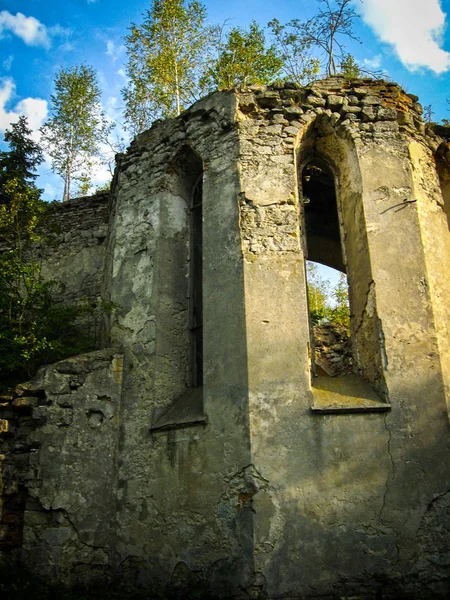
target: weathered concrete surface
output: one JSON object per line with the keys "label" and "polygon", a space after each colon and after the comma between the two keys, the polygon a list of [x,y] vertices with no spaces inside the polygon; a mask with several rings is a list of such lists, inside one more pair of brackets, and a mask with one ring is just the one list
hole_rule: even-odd
{"label": "weathered concrete surface", "polygon": [[[117,167],[109,225],[102,296],[120,306],[108,326],[109,344],[121,347],[124,357],[121,399],[114,404],[114,418],[99,425],[109,427],[106,437],[96,437],[89,454],[66,452],[65,441],[97,433],[95,407],[90,426],[85,414],[96,384],[78,398],[84,418],[49,430],[39,426],[29,439],[40,439],[42,488],[23,483],[48,511],[66,510],[55,534],[68,536],[48,541],[44,555],[55,568],[48,576],[68,582],[96,580],[91,564],[106,581],[113,566],[117,582],[152,593],[184,593],[195,588],[211,596],[243,598],[371,597],[448,597],[449,587],[448,556],[449,431],[449,237],[440,184],[445,180],[441,137],[425,131],[417,99],[390,83],[332,78],[303,89],[254,87],[241,92],[217,93],[196,104],[177,119],[159,123],[136,139]],[[339,403],[340,387],[327,386],[333,414],[317,410],[318,393],[311,375],[311,350],[304,263],[308,248],[303,205],[302,170],[312,161],[325,164],[334,177],[342,251],[336,262],[344,264],[350,285],[353,372],[346,389],[346,404]],[[199,176],[203,182],[203,387],[192,388],[190,345],[192,279],[190,203]],[[87,469],[104,465],[97,479],[107,491],[105,512],[94,502],[83,504],[82,497],[93,498],[83,481],[72,477],[71,460],[79,461],[83,455]],[[55,526],[42,522],[35,540],[32,513],[25,513],[25,557]],[[53,472],[50,448],[53,435],[63,449]],[[169,415],[165,428],[156,429],[155,415]],[[438,151],[440,164],[440,181],[432,157]],[[68,495],[54,495],[67,487]]]}
{"label": "weathered concrete surface", "polygon": [[[236,594],[239,587],[246,588],[252,576],[252,512],[245,506],[238,510],[239,494],[248,493],[247,470],[250,460],[248,438],[246,352],[243,281],[237,203],[239,192],[237,130],[230,125],[234,119],[235,97],[232,92],[197,103],[183,118],[161,124],[138,137],[121,163],[115,190],[114,234],[110,241],[110,268],[105,284],[107,295],[121,307],[111,329],[111,342],[123,344],[125,355],[125,372],[120,454],[117,552],[125,568],[134,570],[152,590],[171,584],[182,565],[195,574],[215,593]],[[203,255],[204,387],[200,391],[208,424],[164,432],[149,432],[153,410],[169,407],[189,392],[190,378],[189,347],[189,209],[193,184],[203,174]]]}

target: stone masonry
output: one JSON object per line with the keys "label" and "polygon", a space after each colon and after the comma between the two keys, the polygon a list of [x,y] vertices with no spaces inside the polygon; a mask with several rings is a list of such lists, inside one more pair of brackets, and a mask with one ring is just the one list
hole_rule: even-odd
{"label": "stone masonry", "polygon": [[[89,225],[63,205],[54,212],[62,223],[55,245],[44,257],[44,268],[67,281],[70,299],[87,294],[117,306],[107,321],[103,350],[50,365],[0,405],[2,516],[0,522],[1,561],[26,565],[33,574],[67,586],[115,586],[127,593],[248,599],[303,598],[447,598],[450,592],[450,454],[449,449],[450,335],[449,132],[424,126],[419,100],[391,82],[332,78],[299,89],[291,83],[212,94],[175,119],[159,122],[135,139],[118,161],[109,206],[104,197],[94,200]],[[342,370],[318,369],[315,347],[328,346],[331,361],[342,342],[314,332],[308,321],[305,258],[341,268],[348,276],[351,314],[351,349],[345,344]]]}

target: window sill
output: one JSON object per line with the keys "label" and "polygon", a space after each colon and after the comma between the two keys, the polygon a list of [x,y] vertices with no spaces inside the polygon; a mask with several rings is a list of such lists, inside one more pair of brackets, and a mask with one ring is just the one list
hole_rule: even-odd
{"label": "window sill", "polygon": [[316,414],[335,414],[388,412],[391,408],[391,405],[381,400],[377,393],[371,388],[369,384],[356,375],[346,375],[341,377],[320,377],[314,378],[312,390],[314,401],[310,411]]}
{"label": "window sill", "polygon": [[203,387],[187,389],[182,395],[172,402],[172,404],[168,407],[153,409],[150,431],[163,431],[182,428],[197,425],[206,425],[207,418],[203,411]]}

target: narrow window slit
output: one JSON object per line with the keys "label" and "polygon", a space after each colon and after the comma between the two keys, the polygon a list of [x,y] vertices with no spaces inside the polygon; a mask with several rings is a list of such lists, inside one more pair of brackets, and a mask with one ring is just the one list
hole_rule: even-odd
{"label": "narrow window slit", "polygon": [[190,298],[189,319],[191,366],[191,387],[199,387],[203,385],[203,321],[202,298],[202,175],[200,175],[195,184],[192,193],[190,211]]}

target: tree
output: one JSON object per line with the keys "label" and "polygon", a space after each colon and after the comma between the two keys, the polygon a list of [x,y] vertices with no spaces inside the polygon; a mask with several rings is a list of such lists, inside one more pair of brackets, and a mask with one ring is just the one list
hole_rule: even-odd
{"label": "tree", "polygon": [[311,81],[318,75],[320,68],[320,61],[311,55],[311,42],[304,37],[300,25],[300,21],[294,20],[283,26],[276,18],[268,23],[274,36],[282,61],[281,70],[287,79],[300,85],[304,85]]}
{"label": "tree", "polygon": [[423,118],[425,123],[432,123],[433,121],[434,112],[431,104],[430,104],[423,107]]}
{"label": "tree", "polygon": [[205,83],[219,90],[230,89],[238,85],[263,84],[268,84],[280,70],[283,60],[273,45],[266,49],[265,37],[264,32],[255,21],[252,21],[248,30],[238,27],[231,29],[223,43],[220,35],[217,42],[218,56],[207,72],[204,78]]}
{"label": "tree", "polygon": [[329,303],[328,299],[330,291],[330,282],[322,277],[319,272],[317,264],[308,260],[306,264],[307,270],[307,281],[308,303],[310,316],[312,324],[318,324],[327,317],[329,307]]}
{"label": "tree", "polygon": [[40,239],[40,231],[49,205],[40,199],[40,191],[34,184],[35,170],[42,160],[42,154],[39,147],[29,136],[30,132],[25,118],[21,117],[4,136],[10,148],[0,154],[1,195],[7,200],[0,204],[0,386],[17,383],[32,374],[38,366],[92,348],[93,340],[88,336],[82,334],[77,326],[77,318],[94,316],[92,307],[84,303],[70,306],[64,305],[55,298],[62,285],[56,281],[42,281],[37,243]]}
{"label": "tree", "polygon": [[89,184],[94,158],[98,153],[100,143],[106,140],[112,128],[106,119],[100,103],[101,93],[97,80],[96,71],[85,64],[60,70],[57,74],[55,80],[55,94],[51,96],[51,118],[41,127],[42,137],[42,144],[51,156],[54,171],[64,179],[64,189],[63,200],[70,200],[71,194],[72,179],[81,182],[81,192],[86,194]]}
{"label": "tree", "polygon": [[319,12],[306,22],[294,18],[286,25],[281,25],[275,18],[269,24],[280,48],[284,58],[283,70],[297,82],[302,83],[318,73],[320,61],[314,55],[315,50],[324,55],[324,62],[325,74],[328,76],[336,74],[336,58],[344,59],[344,46],[340,38],[345,37],[357,40],[354,31],[354,22],[358,17],[352,5],[353,0],[317,0],[319,4]]}
{"label": "tree", "polygon": [[322,276],[316,263],[307,260],[306,266],[307,268],[307,281],[308,303],[311,322],[315,325],[325,323],[338,326],[345,331],[347,335],[350,335],[350,314],[348,288],[347,279],[344,273],[340,274],[339,281],[336,287],[331,286],[330,281]]}
{"label": "tree", "polygon": [[325,71],[327,76],[336,75],[336,64],[335,57],[338,52],[342,58],[344,47],[339,38],[344,37],[356,39],[353,26],[355,19],[358,17],[352,5],[354,0],[318,0],[320,5],[319,12],[302,27],[305,38],[311,45],[319,48],[325,55]]}
{"label": "tree", "polygon": [[[450,119],[444,118],[443,118],[441,122],[442,122],[442,125],[446,126],[450,126]],[[450,105],[450,98],[446,98],[446,103]],[[425,109],[427,108],[426,106]],[[431,105],[430,106],[431,108]]]}
{"label": "tree", "polygon": [[38,366],[92,348],[92,340],[81,334],[76,325],[76,320],[90,309],[88,305],[66,306],[55,299],[55,293],[61,288],[57,281],[42,281],[39,260],[35,255],[36,245],[40,238],[38,231],[48,206],[39,197],[39,190],[32,185],[24,185],[17,177],[9,180],[5,186],[9,203],[0,205],[0,241],[2,248],[0,255],[0,377],[1,387],[17,383],[33,374]]}
{"label": "tree", "polygon": [[205,90],[202,84],[205,60],[211,40],[212,32],[211,28],[205,26],[206,10],[202,4],[194,0],[186,4],[185,0],[154,0],[152,9],[145,13],[142,25],[131,24],[130,33],[125,39],[128,57],[126,69],[130,81],[122,91],[126,107],[125,116],[129,128],[136,134],[149,128],[154,119],[172,117],[180,114],[185,107],[201,97]]}
{"label": "tree", "polygon": [[339,281],[333,292],[335,302],[335,306],[329,310],[328,319],[331,323],[336,324],[341,326],[350,333],[350,314],[349,299],[347,278],[345,274],[341,272]]}
{"label": "tree", "polygon": [[350,79],[357,78],[361,76],[361,71],[353,56],[350,54],[346,54],[343,59],[340,65],[340,72],[346,79]]}
{"label": "tree", "polygon": [[9,143],[10,151],[0,151],[0,204],[4,204],[10,202],[7,183],[15,179],[17,184],[26,187],[35,188],[34,181],[37,176],[34,171],[44,160],[41,148],[31,137],[31,129],[29,129],[27,120],[25,116],[20,116],[18,122],[11,125],[11,130],[6,130],[4,138],[5,142]]}

